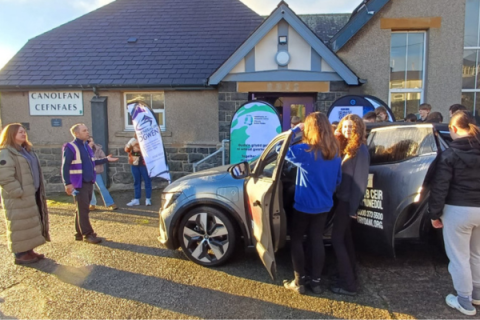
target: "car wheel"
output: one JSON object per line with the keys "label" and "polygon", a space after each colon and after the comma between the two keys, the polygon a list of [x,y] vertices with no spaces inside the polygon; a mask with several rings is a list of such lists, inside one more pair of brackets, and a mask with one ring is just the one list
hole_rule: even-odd
{"label": "car wheel", "polygon": [[194,209],[186,214],[181,221],[178,230],[180,244],[184,253],[191,261],[204,266],[217,266],[227,261],[235,249],[236,231],[230,219],[222,212],[214,208],[208,207],[200,207]]}

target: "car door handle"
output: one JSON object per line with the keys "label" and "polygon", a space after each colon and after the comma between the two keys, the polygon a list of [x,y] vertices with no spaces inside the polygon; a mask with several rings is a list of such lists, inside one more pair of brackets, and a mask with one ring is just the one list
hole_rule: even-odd
{"label": "car door handle", "polygon": [[257,200],[253,202],[253,206],[260,206],[261,204],[259,200]]}

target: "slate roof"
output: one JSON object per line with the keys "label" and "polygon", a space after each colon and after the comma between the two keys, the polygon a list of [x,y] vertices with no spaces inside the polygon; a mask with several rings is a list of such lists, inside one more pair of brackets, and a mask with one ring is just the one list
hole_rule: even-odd
{"label": "slate roof", "polygon": [[297,15],[302,19],[309,28],[321,39],[325,42],[330,40],[334,35],[346,25],[350,18],[351,14],[304,14],[306,15],[301,14]]}
{"label": "slate roof", "polygon": [[[53,86],[62,87],[68,86],[129,87],[205,86],[207,79],[263,21],[261,17],[238,0],[117,0],[101,8],[30,40],[0,72],[0,87],[4,88]],[[128,38],[137,38],[136,43],[127,43]]]}

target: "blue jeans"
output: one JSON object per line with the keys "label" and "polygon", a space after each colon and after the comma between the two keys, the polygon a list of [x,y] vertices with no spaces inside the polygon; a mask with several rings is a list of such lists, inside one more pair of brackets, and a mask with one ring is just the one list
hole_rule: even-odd
{"label": "blue jeans", "polygon": [[[96,182],[95,184],[100,191],[102,197],[105,205],[105,207],[107,207],[113,204],[114,204],[114,202],[111,196],[104,183],[101,175],[97,173],[96,178]],[[95,205],[98,203],[97,202],[94,190],[92,193],[92,199],[90,203],[90,205]]]}
{"label": "blue jeans", "polygon": [[132,173],[134,180],[134,189],[135,199],[140,199],[141,197],[141,180],[143,179],[145,187],[146,196],[147,200],[151,198],[152,190],[151,179],[148,175],[148,172],[146,166],[142,165],[136,166],[132,165],[131,168]]}

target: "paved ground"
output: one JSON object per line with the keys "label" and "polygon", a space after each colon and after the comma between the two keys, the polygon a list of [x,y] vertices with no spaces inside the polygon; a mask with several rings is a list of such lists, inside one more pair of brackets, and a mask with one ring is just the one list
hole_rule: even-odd
{"label": "paved ground", "polygon": [[[113,193],[113,197],[121,208],[117,211],[92,211],[92,222],[97,233],[106,239],[101,245],[91,245],[73,240],[73,205],[61,201],[71,202],[69,197],[57,197],[51,208],[51,225],[52,241],[37,250],[48,258],[29,267],[15,266],[5,244],[5,225],[0,223],[0,252],[5,258],[0,261],[0,318],[59,318],[66,319],[119,318],[422,318],[467,318],[444,305],[444,298],[452,289],[446,258],[434,248],[421,244],[406,244],[399,247],[397,260],[362,252],[358,254],[361,289],[360,294],[354,298],[338,296],[328,292],[318,296],[311,294],[302,297],[282,288],[282,280],[293,275],[288,248],[278,253],[278,280],[272,281],[255,253],[247,254],[239,250],[232,261],[226,265],[215,269],[204,268],[188,261],[180,251],[170,251],[158,244],[158,222],[159,192],[154,190],[154,206],[129,208],[124,205],[130,200],[132,192]],[[329,248],[328,253],[327,270],[333,266],[332,252]]]}

